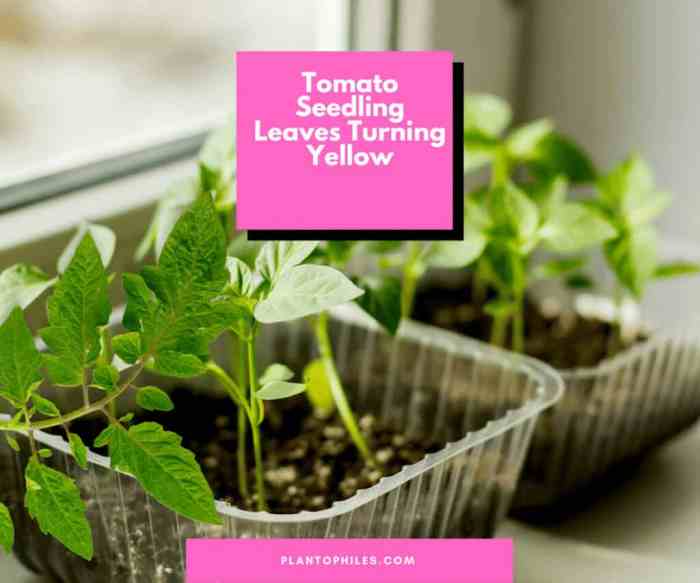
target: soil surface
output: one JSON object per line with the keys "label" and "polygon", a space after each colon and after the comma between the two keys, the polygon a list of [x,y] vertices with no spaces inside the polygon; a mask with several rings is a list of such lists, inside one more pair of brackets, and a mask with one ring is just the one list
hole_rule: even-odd
{"label": "soil surface", "polygon": [[[357,491],[374,485],[383,477],[398,473],[404,466],[418,462],[428,453],[437,451],[444,445],[426,440],[410,439],[401,432],[377,422],[375,417],[367,415],[358,418],[359,425],[378,462],[376,468],[367,465],[357,451],[339,419],[320,420],[313,415],[304,395],[289,400],[266,403],[266,420],[261,426],[268,506],[272,513],[294,513],[304,510],[320,510],[330,507],[334,502],[352,497]],[[176,408],[170,413],[141,413],[131,423],[152,420],[183,436],[183,446],[193,451],[217,499],[225,500],[240,508],[256,510],[253,457],[249,433],[247,458],[249,469],[248,480],[250,495],[244,500],[238,492],[237,451],[237,409],[230,400],[194,392],[188,388],[177,388],[170,394]],[[82,420],[73,424],[73,429],[91,441],[103,427],[91,420]]]}
{"label": "soil surface", "polygon": [[[620,338],[617,328],[610,323],[599,319],[585,318],[572,312],[551,316],[545,315],[537,304],[527,299],[525,310],[525,353],[560,369],[570,369],[580,367],[592,367],[640,342],[648,337],[641,333],[633,339],[624,341]],[[491,329],[492,319],[472,300],[470,286],[455,289],[431,287],[419,291],[416,298],[414,316],[416,320],[488,342]]]}

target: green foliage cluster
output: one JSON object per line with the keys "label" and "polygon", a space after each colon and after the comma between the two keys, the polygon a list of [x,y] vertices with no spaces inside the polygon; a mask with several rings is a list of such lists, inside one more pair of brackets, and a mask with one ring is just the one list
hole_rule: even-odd
{"label": "green foliage cluster", "polygon": [[[618,298],[627,293],[640,300],[647,284],[655,278],[689,274],[698,271],[698,265],[684,261],[660,265],[658,261],[656,229],[651,222],[667,207],[671,197],[667,193],[657,190],[649,167],[635,154],[605,174],[599,174],[589,156],[570,139],[556,131],[550,120],[541,119],[507,131],[512,118],[510,107],[501,99],[488,95],[468,95],[465,104],[464,153],[466,170],[490,169],[489,182],[465,197],[465,229],[470,233],[466,238],[479,244],[479,252],[473,255],[477,301],[484,301],[484,310],[493,317],[492,342],[505,346],[508,329],[512,330],[512,349],[523,352],[525,339],[523,303],[526,292],[535,279],[563,277],[571,287],[589,287],[594,283],[583,270],[590,251],[602,250],[619,288]],[[538,265],[533,262],[540,250],[547,251],[550,259]],[[572,186],[580,187],[580,196],[572,196]]]}
{"label": "green foliage cluster", "polygon": [[[90,457],[81,437],[71,431],[71,422],[88,415],[101,415],[106,425],[93,446],[108,449],[113,469],[132,474],[155,500],[192,520],[220,524],[211,491],[193,455],[181,445],[181,438],[155,422],[134,423],[134,413],[118,416],[117,404],[128,391],[136,391],[136,404],[149,411],[171,411],[174,406],[165,390],[138,382],[144,370],[184,379],[210,374],[225,390],[239,413],[238,487],[244,500],[249,496],[247,453],[248,433],[253,446],[256,508],[266,510],[261,426],[267,401],[287,398],[306,392],[317,414],[325,419],[337,411],[367,464],[377,464],[356,423],[335,364],[328,328],[328,309],[353,301],[391,334],[397,334],[402,319],[411,316],[417,284],[428,268],[473,269],[476,299],[493,319],[492,342],[524,350],[524,298],[532,281],[563,277],[571,287],[590,286],[584,252],[601,248],[621,290],[640,299],[651,280],[698,272],[698,266],[687,261],[659,264],[654,219],[669,205],[670,195],[656,188],[650,168],[636,155],[600,175],[583,150],[544,119],[507,131],[513,116],[507,104],[494,96],[473,95],[466,98],[464,140],[466,170],[490,169],[488,183],[465,196],[465,232],[462,242],[253,242],[234,230],[235,196],[233,131],[229,126],[213,133],[200,152],[197,175],[176,184],[165,193],[137,253],[137,259],[155,258],[137,273],[124,273],[119,280],[127,297],[122,334],[111,337],[109,288],[115,284],[109,265],[116,245],[114,233],[100,225],[82,225],[58,260],[55,274],[50,275],[31,265],[13,265],[0,273],[0,396],[15,410],[11,419],[0,421],[0,431],[13,449],[21,451],[19,436],[28,436],[29,460],[25,468],[26,510],[44,532],[55,537],[74,553],[89,560],[93,553],[92,535],[77,481],[47,463],[53,452],[37,445],[35,431],[62,427],[78,466],[86,468]],[[308,317],[317,339],[319,358],[307,364],[300,382],[284,363],[274,363],[259,374],[255,341],[262,326]],[[22,311],[50,290],[47,305],[48,325],[38,332],[47,349],[40,353]],[[66,412],[41,392],[49,384],[61,390],[81,390],[83,405]],[[235,347],[231,363],[216,363],[209,348],[221,335],[229,335]],[[9,551],[15,540],[10,509],[0,503],[0,546]],[[368,275],[349,277],[344,274],[358,257],[373,257],[381,269]],[[545,249],[552,258],[536,264],[535,255]],[[571,196],[571,186],[587,188],[582,196]]]}
{"label": "green foliage cluster", "polygon": [[[0,274],[0,307],[7,316],[0,325],[0,396],[17,411],[11,419],[0,422],[0,429],[13,449],[21,449],[17,435],[28,435],[30,449],[25,474],[27,511],[45,533],[51,534],[79,556],[89,560],[93,553],[92,535],[77,482],[71,477],[46,463],[52,452],[38,447],[34,434],[40,429],[63,428],[77,463],[86,469],[89,455],[81,437],[71,431],[70,422],[88,415],[102,415],[106,426],[92,445],[108,449],[113,469],[132,474],[155,500],[192,520],[220,524],[211,491],[192,453],[181,446],[181,438],[154,422],[135,423],[132,412],[117,418],[117,401],[134,389],[138,406],[151,411],[170,411],[174,406],[166,392],[155,386],[139,386],[139,378],[145,369],[168,377],[189,378],[209,374],[220,380],[249,422],[256,456],[257,506],[266,509],[260,427],[265,415],[264,401],[285,398],[304,392],[306,384],[292,381],[294,373],[281,363],[271,365],[258,377],[256,370],[255,337],[261,325],[309,316],[353,299],[364,293],[339,271],[329,266],[306,263],[318,243],[267,243],[259,250],[254,269],[227,254],[227,239],[212,196],[203,192],[186,208],[170,230],[155,264],[144,266],[139,273],[123,273],[121,280],[127,299],[123,320],[124,333],[111,337],[109,325],[112,310],[108,292],[113,279],[107,268],[114,248],[114,236],[106,228],[93,225],[82,227],[59,260],[55,278],[29,266],[12,266]],[[249,382],[242,386],[210,358],[209,346],[226,331],[232,331],[246,346]],[[39,352],[22,310],[49,288],[48,325],[38,332],[48,348]],[[60,390],[82,390],[83,405],[65,412],[41,391],[48,383]],[[8,508],[0,504],[0,544],[8,550],[13,545],[14,533]]]}

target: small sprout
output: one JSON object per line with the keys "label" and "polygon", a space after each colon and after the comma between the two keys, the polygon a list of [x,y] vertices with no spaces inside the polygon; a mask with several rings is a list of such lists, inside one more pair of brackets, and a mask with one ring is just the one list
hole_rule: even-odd
{"label": "small sprout", "polygon": [[87,449],[79,435],[74,433],[69,433],[68,436],[72,451],[78,465],[83,469],[87,469]]}
{"label": "small sprout", "polygon": [[265,385],[275,381],[290,381],[294,376],[294,372],[285,365],[279,363],[275,363],[267,367],[263,374],[259,380],[260,385]]}
{"label": "small sprout", "polygon": [[117,388],[118,389],[119,373],[113,365],[109,364],[98,364],[93,371],[92,384],[94,387],[107,392],[111,392]]}
{"label": "small sprout", "polygon": [[288,398],[303,393],[306,389],[305,383],[296,383],[285,381],[276,380],[268,383],[259,388],[256,394],[256,398],[263,400],[276,400]]}
{"label": "small sprout", "polygon": [[20,452],[21,450],[20,446],[16,439],[10,434],[6,433],[4,437],[6,441],[10,447],[12,449],[16,452]]}
{"label": "small sprout", "polygon": [[324,362],[320,359],[315,359],[308,364],[304,370],[304,379],[307,389],[307,395],[314,411],[315,416],[321,419],[329,419],[335,413],[335,404],[329,380],[326,374]]}
{"label": "small sprout", "polygon": [[129,424],[134,418],[134,413],[128,413],[119,418],[119,422],[123,424]]}
{"label": "small sprout", "polygon": [[137,405],[148,411],[159,411],[168,412],[174,410],[174,404],[166,392],[154,386],[147,386],[139,389],[136,398]]}
{"label": "small sprout", "polygon": [[56,405],[51,401],[49,399],[45,398],[38,394],[34,393],[31,398],[33,405],[37,412],[48,417],[56,417],[60,416],[60,411]]}

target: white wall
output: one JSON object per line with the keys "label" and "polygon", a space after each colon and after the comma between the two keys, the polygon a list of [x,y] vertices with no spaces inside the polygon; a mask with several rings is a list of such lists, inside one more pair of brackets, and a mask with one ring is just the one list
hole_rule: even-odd
{"label": "white wall", "polygon": [[413,50],[434,48],[453,51],[457,60],[465,63],[464,73],[466,90],[493,93],[514,101],[517,93],[523,11],[523,3],[512,0],[403,0],[400,4],[400,48]]}
{"label": "white wall", "polygon": [[526,59],[525,116],[552,115],[566,131],[572,134],[593,152],[598,163],[606,167],[636,148],[651,161],[657,172],[657,184],[676,192],[677,200],[661,221],[666,235],[688,237],[700,244],[700,159],[697,146],[700,135],[700,34],[700,2],[695,0],[529,0],[533,12],[529,25],[530,51]]}

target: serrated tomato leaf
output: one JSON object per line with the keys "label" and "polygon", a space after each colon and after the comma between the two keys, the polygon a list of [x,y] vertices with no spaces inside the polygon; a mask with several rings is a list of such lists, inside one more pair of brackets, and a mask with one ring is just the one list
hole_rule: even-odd
{"label": "serrated tomato leaf", "polygon": [[42,532],[53,536],[73,552],[87,560],[91,560],[93,555],[93,545],[91,529],[85,514],[85,504],[81,499],[79,490],[74,481],[64,474],[41,464],[37,459],[30,459],[25,472],[26,488],[25,504],[31,517],[37,521]]}
{"label": "serrated tomato leaf", "polygon": [[136,398],[137,404],[144,409],[150,411],[163,411],[165,412],[174,410],[174,405],[168,394],[161,389],[153,386],[147,386],[139,389]]}
{"label": "serrated tomato leaf", "polygon": [[69,442],[71,446],[72,451],[77,463],[83,469],[87,469],[87,449],[79,435],[74,433],[69,433]]}
{"label": "serrated tomato leaf", "polygon": [[13,522],[9,510],[7,506],[0,502],[0,545],[7,553],[11,553],[13,548],[15,535]]}
{"label": "serrated tomato leaf", "polygon": [[32,387],[42,379],[40,372],[41,362],[41,357],[35,346],[32,334],[26,322],[22,311],[19,307],[15,307],[0,328],[0,395],[8,400],[17,407],[21,407],[26,401]]}
{"label": "serrated tomato leaf", "polygon": [[197,463],[193,453],[181,446],[181,439],[177,434],[166,431],[158,423],[146,422],[131,427],[127,430],[119,426],[115,427],[110,437],[109,448],[113,468],[127,472],[133,475],[147,492],[163,505],[180,514],[191,519],[213,524],[221,524],[221,519],[216,510],[212,492]]}
{"label": "serrated tomato leaf", "polygon": [[15,306],[25,309],[40,296],[43,292],[54,284],[57,279],[51,278],[38,268],[25,264],[16,264],[0,272],[0,323],[4,322]]}
{"label": "serrated tomato leaf", "polygon": [[76,386],[82,384],[84,377],[84,370],[95,362],[99,355],[101,346],[99,328],[107,324],[110,316],[111,308],[107,291],[108,280],[99,251],[89,231],[84,235],[64,273],[60,277],[48,302],[48,316],[49,326],[39,331],[50,351],[44,358],[49,375],[56,384],[68,386]]}

